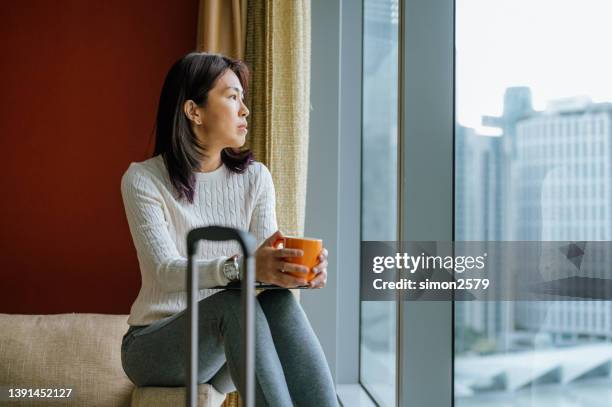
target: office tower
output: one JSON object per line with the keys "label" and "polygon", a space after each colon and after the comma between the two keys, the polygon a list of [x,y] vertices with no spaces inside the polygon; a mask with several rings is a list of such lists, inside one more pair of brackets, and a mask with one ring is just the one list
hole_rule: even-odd
{"label": "office tower", "polygon": [[[530,89],[525,87],[513,87],[506,90],[502,115],[497,117],[491,116],[483,116],[483,125],[500,129],[503,134],[499,137],[488,137],[476,134],[473,129],[457,126],[455,137],[455,240],[460,241],[494,241],[513,240],[512,194],[516,154],[515,138],[517,122],[530,116],[533,112]],[[456,309],[456,323],[487,341],[499,351],[510,349],[510,340],[514,332],[514,308],[511,302],[491,301],[489,302],[470,302],[458,303]],[[498,274],[490,277],[501,281],[503,270],[501,264],[490,269]]]}
{"label": "office tower", "polygon": [[[605,103],[596,104],[585,98],[570,98],[550,103],[547,109],[517,122],[515,143],[516,157],[514,164],[517,176],[511,201],[515,203],[514,214],[516,221],[514,234],[517,240],[552,241],[587,241],[612,239],[612,215],[610,206],[612,189],[611,167],[612,153],[612,105]],[[551,335],[554,340],[599,337],[609,337],[612,315],[612,304],[608,302],[583,302],[566,301],[551,303],[516,303],[517,325],[531,332]],[[589,270],[605,270],[601,267],[609,260],[606,253],[597,253],[587,247],[585,254]]]}
{"label": "office tower", "polygon": [[[502,213],[503,197],[502,188],[503,138],[479,135],[472,129],[457,125],[455,133],[455,241],[500,241],[502,236]],[[458,302],[455,309],[455,318],[459,332],[458,338],[459,344],[458,349],[469,348],[472,340],[479,341],[481,347],[504,348],[505,333],[509,327],[504,322],[505,315],[503,310],[508,308],[507,304],[490,301],[474,301],[472,302]],[[501,269],[501,267],[489,267],[492,271]],[[501,278],[489,274],[488,278]]]}

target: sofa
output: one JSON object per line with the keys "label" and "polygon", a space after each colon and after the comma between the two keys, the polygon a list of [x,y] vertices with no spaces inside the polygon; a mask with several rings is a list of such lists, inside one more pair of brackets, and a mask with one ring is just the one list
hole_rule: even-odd
{"label": "sofa", "polygon": [[[11,387],[25,389],[72,389],[71,398],[22,399],[6,403],[11,406],[77,406],[114,407],[173,407],[185,405],[185,387],[135,387],[122,370],[120,349],[122,338],[127,329],[127,315],[114,315],[73,313],[52,315],[32,315],[0,314],[0,388]],[[234,407],[239,405],[238,395],[234,392],[226,396],[208,384],[200,384],[198,388],[200,407]],[[0,393],[0,406],[7,402],[2,399]]]}

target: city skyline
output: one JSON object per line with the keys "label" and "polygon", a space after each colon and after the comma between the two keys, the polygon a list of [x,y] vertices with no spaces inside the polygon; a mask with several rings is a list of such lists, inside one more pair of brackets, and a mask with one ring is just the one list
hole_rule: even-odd
{"label": "city skyline", "polygon": [[[484,124],[500,128],[501,137],[481,137],[472,129],[457,125],[455,135],[455,212],[456,240],[558,241],[579,240],[610,240],[612,233],[612,216],[610,202],[612,193],[612,103],[592,103],[585,99],[567,99],[547,111],[534,111],[531,90],[525,86],[505,89],[502,114],[483,117]],[[463,406],[471,406],[469,399],[483,393],[515,393],[525,387],[543,387],[542,383],[559,384],[558,395],[562,394],[570,383],[610,378],[607,361],[600,362],[599,357],[612,351],[612,303],[607,301],[474,301],[457,303],[455,308],[456,394],[463,398]],[[609,263],[608,253],[587,248],[584,257],[594,271]],[[524,361],[541,360],[546,357],[553,361],[544,369],[515,369]],[[484,380],[481,373],[491,364],[497,367]],[[504,274],[509,270],[498,268],[497,272]],[[578,366],[580,375],[571,376]]]}

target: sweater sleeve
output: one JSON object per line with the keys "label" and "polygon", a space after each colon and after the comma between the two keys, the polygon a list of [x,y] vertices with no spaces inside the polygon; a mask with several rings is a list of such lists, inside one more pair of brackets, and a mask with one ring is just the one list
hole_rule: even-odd
{"label": "sweater sleeve", "polygon": [[271,174],[267,168],[263,164],[259,164],[259,171],[256,172],[258,188],[256,193],[254,210],[252,216],[249,231],[254,234],[257,240],[257,247],[277,230],[276,208],[275,199],[275,190]]}
{"label": "sweater sleeve", "polygon": [[[180,255],[175,244],[170,235],[167,221],[164,214],[164,203],[162,195],[149,174],[145,171],[138,170],[131,166],[122,177],[121,184],[121,190],[125,211],[133,241],[142,267],[146,267],[154,272],[154,279],[163,292],[175,292],[186,291],[187,258]],[[229,281],[222,272],[222,266],[227,257],[220,257],[212,259],[196,259],[196,270],[199,274],[199,289],[214,287],[218,285],[226,285]]]}

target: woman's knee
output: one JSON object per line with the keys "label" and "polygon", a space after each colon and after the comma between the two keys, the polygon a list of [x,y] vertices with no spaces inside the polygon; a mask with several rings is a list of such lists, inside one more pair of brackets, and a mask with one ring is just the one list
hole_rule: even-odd
{"label": "woman's knee", "polygon": [[264,311],[274,310],[275,312],[280,311],[290,311],[299,308],[299,305],[295,297],[291,291],[287,289],[277,290],[266,290],[257,297]]}
{"label": "woman's knee", "polygon": [[289,289],[268,289],[257,296],[261,303],[262,301],[269,302],[288,302],[294,300],[294,296]]}

